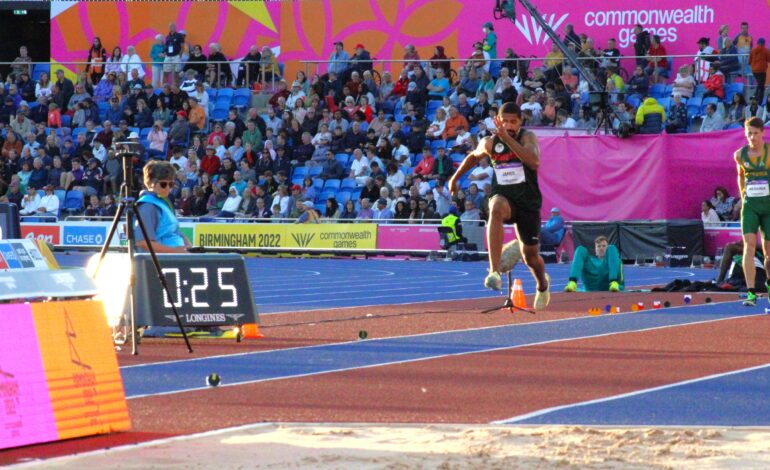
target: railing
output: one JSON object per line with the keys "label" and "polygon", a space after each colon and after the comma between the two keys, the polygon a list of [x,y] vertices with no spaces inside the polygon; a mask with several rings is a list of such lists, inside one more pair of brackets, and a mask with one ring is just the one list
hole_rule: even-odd
{"label": "railing", "polygon": [[[279,76],[272,74],[269,82],[262,80],[252,80],[250,63],[239,60],[231,61],[209,61],[203,62],[207,67],[212,65],[216,67],[216,73],[210,86],[217,88],[235,86],[239,78],[239,72],[243,69],[244,74],[242,83],[248,87],[256,81],[260,81],[264,90],[268,91],[274,89],[276,82],[286,77],[281,77],[283,64],[279,63]],[[82,61],[62,62],[52,68],[50,62],[29,62],[21,64],[17,62],[0,61],[0,66],[8,66],[17,67],[29,64],[31,78],[36,79],[44,70],[52,79],[57,70],[78,74],[86,71],[86,67],[93,64]],[[190,68],[184,65],[201,64],[197,62],[171,62],[159,64],[149,61],[141,61],[128,64],[106,62],[101,64],[106,74],[113,67],[126,74],[126,80],[130,79],[129,67],[134,64],[141,64],[145,74],[152,74],[153,65],[181,65],[183,70],[176,75],[180,82]],[[370,63],[381,65],[371,70],[376,81],[380,82],[382,71],[399,72],[411,62],[403,59],[382,59],[372,58]],[[328,60],[299,60],[298,64],[303,64],[306,77],[326,73],[329,64],[336,61]],[[421,66],[432,75],[431,62],[447,63],[451,65],[458,65],[457,70],[464,68],[467,63],[483,59],[462,58],[432,59],[419,60]],[[668,54],[664,57],[671,59],[681,59],[704,60],[730,57],[747,58],[748,54],[721,54],[709,56],[699,56],[691,54]],[[492,64],[514,61],[538,65],[554,58],[529,56],[531,57],[519,57],[484,59]],[[616,58],[600,56],[593,57],[579,57],[578,60],[589,62],[617,61],[622,65],[625,61],[638,59],[653,60],[651,56],[643,56],[627,55]],[[224,84],[220,77],[225,73],[225,66],[229,67],[234,81]],[[259,75],[264,78],[266,73],[272,71],[272,65],[259,64]],[[165,74],[161,72],[161,84]],[[458,72],[453,69],[454,75],[459,76]],[[404,67],[393,67],[401,63]],[[601,55],[602,50],[595,50]],[[497,74],[492,74],[495,79]],[[348,62],[348,68],[352,63]],[[201,79],[209,77],[197,77]]]}

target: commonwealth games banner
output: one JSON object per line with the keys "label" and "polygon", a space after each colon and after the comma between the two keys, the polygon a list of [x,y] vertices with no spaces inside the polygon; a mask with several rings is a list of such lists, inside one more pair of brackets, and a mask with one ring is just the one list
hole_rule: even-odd
{"label": "commonwealth games banner", "polygon": [[194,245],[209,247],[260,248],[339,249],[364,249],[371,250],[376,249],[377,235],[377,224],[325,224],[303,225],[279,224],[197,224],[195,231]]}
{"label": "commonwealth games banner", "polygon": [[[432,56],[437,45],[444,46],[447,56],[463,60],[471,55],[474,41],[483,40],[482,24],[492,21],[498,37],[497,56],[503,58],[506,48],[511,47],[518,55],[543,57],[551,50],[550,40],[533,16],[516,1],[516,22],[492,19],[495,0],[327,0],[300,2],[269,2],[261,1],[213,1],[201,2],[159,1],[151,2],[81,1],[53,2],[51,10],[51,54],[53,63],[84,61],[94,36],[99,36],[109,52],[115,47],[135,46],[140,57],[147,62],[155,34],[167,35],[169,21],[186,31],[189,43],[204,45],[204,55],[210,42],[219,42],[228,58],[241,59],[252,45],[269,46],[286,65],[285,76],[292,80],[297,70],[306,68],[297,61],[327,61],[334,49],[334,43],[341,40],[349,53],[355,44],[362,43],[374,58],[401,60],[407,45],[413,45],[424,61]],[[709,37],[714,47],[720,25],[728,25],[731,38],[738,34],[741,21],[748,21],[755,43],[770,20],[770,3],[766,0],[617,0],[570,2],[559,0],[538,0],[533,2],[544,20],[563,37],[566,24],[572,24],[577,33],[585,33],[594,39],[597,48],[605,48],[608,38],[615,38],[622,55],[633,55],[634,25],[638,23],[653,34],[659,35],[668,54],[696,54],[698,37]],[[400,71],[403,62],[385,64],[385,68]],[[308,69],[311,73],[327,71],[325,65]],[[627,69],[632,64],[630,60],[623,64]]]}

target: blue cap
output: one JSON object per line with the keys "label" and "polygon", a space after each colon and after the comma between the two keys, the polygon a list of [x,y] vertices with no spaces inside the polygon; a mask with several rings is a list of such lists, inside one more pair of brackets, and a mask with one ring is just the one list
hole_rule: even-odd
{"label": "blue cap", "polygon": [[552,207],[551,210],[552,214],[554,212],[560,212],[560,210],[556,207]]}
{"label": "blue cap", "polygon": [[457,216],[459,213],[458,208],[454,205],[450,207],[449,212],[451,214]]}

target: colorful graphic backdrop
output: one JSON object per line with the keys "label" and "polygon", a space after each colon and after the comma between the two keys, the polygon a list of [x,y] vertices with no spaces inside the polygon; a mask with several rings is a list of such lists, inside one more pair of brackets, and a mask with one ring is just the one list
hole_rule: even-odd
{"label": "colorful graphic backdrop", "polygon": [[[498,36],[498,52],[501,57],[506,47],[512,47],[519,55],[543,57],[551,47],[550,40],[521,4],[516,5],[517,25],[506,19],[495,21],[492,15],[495,0],[315,0],[311,1],[129,2],[55,1],[52,5],[51,45],[52,61],[84,61],[93,36],[99,36],[106,47],[135,45],[140,56],[146,60],[155,34],[167,34],[169,21],[188,32],[188,39],[195,44],[222,43],[226,57],[242,58],[252,44],[272,46],[286,66],[286,75],[292,77],[301,66],[297,61],[327,60],[336,41],[343,41],[348,52],[358,43],[364,44],[374,57],[381,59],[402,59],[406,44],[414,44],[424,60],[431,56],[435,45],[445,45],[448,57],[469,57],[473,42],[483,38],[482,25],[488,21],[494,23]],[[697,52],[696,39],[706,36],[716,45],[718,27],[728,24],[731,38],[738,32],[741,21],[748,21],[755,40],[761,36],[766,24],[770,24],[770,0],[609,0],[602,2],[564,2],[560,0],[531,0],[541,15],[557,32],[562,33],[566,24],[573,24],[577,33],[586,33],[596,41],[597,47],[604,48],[608,37],[616,38],[623,54],[633,53],[633,24],[640,23],[660,36],[669,53],[689,54]]]}

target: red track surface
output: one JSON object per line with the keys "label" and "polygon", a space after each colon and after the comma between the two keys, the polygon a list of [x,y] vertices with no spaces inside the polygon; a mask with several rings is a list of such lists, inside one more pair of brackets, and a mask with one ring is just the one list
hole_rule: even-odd
{"label": "red track surface", "polygon": [[[764,327],[766,319],[746,318],[706,324],[685,326],[528,347],[313,376],[130,400],[129,403],[134,432],[27,447],[0,453],[0,465],[28,458],[42,458],[262,421],[423,423],[430,422],[485,423],[548,407],[612,395],[770,362],[770,336]],[[535,315],[497,311],[486,315],[477,312],[501,303],[498,299],[431,303],[370,309],[343,309],[264,316],[262,328],[267,338],[238,344],[224,340],[194,341],[195,354],[191,357],[178,340],[144,341],[139,356],[131,356],[125,349],[118,355],[122,365],[355,340],[360,329],[367,330],[370,338],[395,336],[585,316],[588,308],[614,304],[626,311],[637,301],[670,300],[674,306],[682,304],[682,294],[602,294],[600,299],[596,294],[555,295],[550,310]],[[734,300],[736,296],[712,295],[715,300]],[[704,302],[705,294],[695,294],[693,303]]]}

